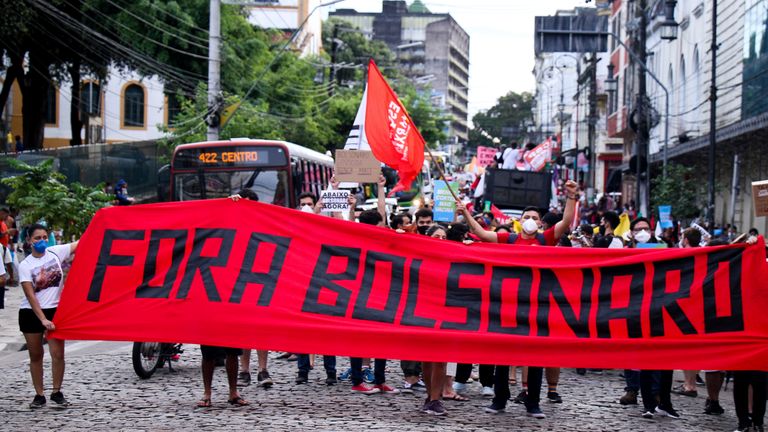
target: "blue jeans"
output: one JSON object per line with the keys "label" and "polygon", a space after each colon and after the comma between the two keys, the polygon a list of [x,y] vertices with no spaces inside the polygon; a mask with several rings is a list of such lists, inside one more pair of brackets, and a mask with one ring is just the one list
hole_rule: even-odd
{"label": "blue jeans", "polygon": [[[323,355],[323,362],[326,373],[336,375],[336,356],[329,356]],[[303,372],[308,373],[310,369],[309,358],[309,354],[297,354],[297,364],[299,372]]]}
{"label": "blue jeans", "polygon": [[632,391],[639,394],[640,388],[640,371],[625,369],[624,372],[625,383],[626,383],[625,391]]}
{"label": "blue jeans", "polygon": [[[363,382],[362,367],[362,358],[350,358],[351,370],[351,380],[353,385],[358,385]],[[374,384],[378,385],[385,383],[385,377],[386,359],[375,359],[374,364]]]}

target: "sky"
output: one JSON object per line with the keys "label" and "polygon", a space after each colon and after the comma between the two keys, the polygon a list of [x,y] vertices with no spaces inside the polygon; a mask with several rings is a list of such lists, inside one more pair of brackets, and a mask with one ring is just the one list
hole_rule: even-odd
{"label": "sky", "polygon": [[[590,6],[595,3],[586,4],[584,0],[421,0],[432,13],[449,13],[470,36],[469,121],[477,111],[488,109],[496,104],[497,99],[510,91],[521,92],[534,90],[534,79],[532,72],[534,65],[534,16],[554,15],[557,10],[570,9],[579,6]],[[327,8],[331,10],[346,8],[355,9],[360,12],[381,12],[382,0],[345,0]]]}

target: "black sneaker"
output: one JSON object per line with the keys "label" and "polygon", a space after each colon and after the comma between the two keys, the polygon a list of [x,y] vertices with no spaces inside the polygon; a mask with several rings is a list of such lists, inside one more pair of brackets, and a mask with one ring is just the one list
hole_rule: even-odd
{"label": "black sneaker", "polygon": [[54,406],[60,408],[65,408],[69,406],[69,402],[66,399],[61,391],[57,391],[59,392],[55,392],[50,395],[50,399],[56,404],[52,406]]}
{"label": "black sneaker", "polygon": [[46,403],[46,399],[45,396],[41,395],[35,395],[32,402],[29,405],[30,408],[35,409],[44,407]]}
{"label": "black sneaker", "polygon": [[756,432],[764,432],[764,426],[762,425],[754,425],[753,427],[753,431]]}
{"label": "black sneaker", "polygon": [[250,372],[244,372],[246,371],[238,373],[237,382],[238,386],[248,386],[251,382],[251,376]]}
{"label": "black sneaker", "polygon": [[576,371],[577,374],[580,375],[586,375],[587,370],[584,368],[577,368]]}
{"label": "black sneaker", "polygon": [[527,390],[522,390],[516,397],[512,399],[513,402],[517,404],[525,404],[527,400],[528,396]]}
{"label": "black sneaker", "polygon": [[646,419],[653,419],[654,415],[654,412],[649,410],[647,410],[643,412],[641,416]]}
{"label": "black sneaker", "polygon": [[739,425],[735,431],[736,432],[749,432],[752,430],[752,426],[751,425],[747,425],[739,424]]}
{"label": "black sneaker", "polygon": [[273,381],[270,376],[268,372],[268,371],[265,370],[261,371],[257,374],[257,385],[266,388],[270,387],[273,385]]}
{"label": "black sneaker", "polygon": [[539,407],[535,407],[531,408],[527,408],[527,415],[534,418],[539,419],[545,419],[546,415],[543,413]]}
{"label": "black sneaker", "polygon": [[298,384],[303,384],[308,382],[308,372],[299,371],[297,377],[295,381]]}
{"label": "black sneaker", "polygon": [[503,413],[505,410],[505,406],[501,404],[494,402],[489,406],[484,408],[484,411],[488,413],[495,414]]}
{"label": "black sneaker", "polygon": [[720,415],[724,413],[724,410],[719,403],[719,401],[707,399],[705,405],[705,411],[704,409],[705,414],[714,415]]}
{"label": "black sneaker", "polygon": [[336,376],[336,372],[335,371],[333,372],[329,372],[327,373],[327,377],[325,381],[325,383],[329,386],[335,385],[338,381]]}
{"label": "black sneaker", "polygon": [[550,402],[555,403],[561,403],[563,402],[561,396],[557,393],[559,392],[551,391],[547,393],[547,398]]}
{"label": "black sneaker", "polygon": [[699,374],[696,374],[695,381],[698,386],[705,386],[706,384],[706,383],[701,377]]}
{"label": "black sneaker", "polygon": [[667,416],[671,418],[678,419],[680,418],[680,415],[671,406],[667,407],[664,407],[660,405],[656,407],[655,412],[658,414]]}

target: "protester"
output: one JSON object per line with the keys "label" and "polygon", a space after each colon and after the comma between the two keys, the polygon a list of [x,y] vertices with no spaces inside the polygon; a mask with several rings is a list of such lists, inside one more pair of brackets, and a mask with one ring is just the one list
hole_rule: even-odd
{"label": "protester", "polygon": [[[24,336],[30,360],[30,371],[34,389],[36,393],[33,400],[30,404],[30,408],[40,408],[46,405],[43,382],[43,359],[44,355],[43,340],[47,332],[55,329],[53,321],[60,298],[64,280],[64,271],[62,264],[76,251],[78,242],[48,247],[48,229],[42,225],[34,224],[28,228],[27,242],[31,247],[31,253],[19,264],[19,279],[25,295],[20,305],[19,318],[19,327]],[[64,353],[64,341],[60,339],[48,339],[49,353],[52,359],[52,377],[53,385],[50,399],[59,407],[65,407],[69,405],[61,390],[62,386],[65,366]]]}
{"label": "protester", "polygon": [[136,199],[129,197],[127,188],[128,186],[127,182],[121,178],[115,186],[114,191],[115,199],[118,205],[123,206],[130,205],[134,203]]}
{"label": "protester", "polygon": [[197,407],[202,408],[211,407],[212,383],[216,362],[218,358],[225,357],[225,366],[229,391],[228,403],[235,406],[245,406],[250,404],[248,401],[241,397],[237,388],[238,356],[242,354],[242,350],[238,348],[228,348],[222,347],[201,345],[202,359],[201,371],[202,371],[204,391],[203,396],[197,403]]}

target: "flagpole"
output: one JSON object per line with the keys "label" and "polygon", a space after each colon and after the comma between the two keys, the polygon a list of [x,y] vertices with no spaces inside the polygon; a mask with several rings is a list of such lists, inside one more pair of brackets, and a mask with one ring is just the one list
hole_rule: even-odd
{"label": "flagpole", "polygon": [[[445,175],[442,169],[438,163],[434,163],[437,168],[440,175],[440,177],[446,184],[446,186],[449,191],[454,199],[454,200],[459,201],[459,199],[450,186],[449,182],[446,180]],[[436,160],[432,154],[430,149],[428,145],[424,146],[427,151],[429,155],[431,160],[434,161]]]}

